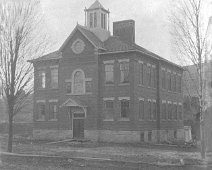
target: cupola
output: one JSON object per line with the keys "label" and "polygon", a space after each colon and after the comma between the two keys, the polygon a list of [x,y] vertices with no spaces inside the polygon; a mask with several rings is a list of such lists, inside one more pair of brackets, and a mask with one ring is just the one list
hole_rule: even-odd
{"label": "cupola", "polygon": [[107,40],[110,35],[109,28],[109,10],[107,10],[102,6],[98,0],[97,0],[87,9],[85,9],[85,26],[89,29],[102,41],[103,41]]}

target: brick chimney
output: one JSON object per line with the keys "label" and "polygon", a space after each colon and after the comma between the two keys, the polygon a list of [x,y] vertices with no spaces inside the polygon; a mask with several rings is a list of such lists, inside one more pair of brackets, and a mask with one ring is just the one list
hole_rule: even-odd
{"label": "brick chimney", "polygon": [[124,41],[130,44],[135,43],[135,21],[133,20],[125,20],[121,21],[113,22],[113,35],[115,36],[119,36],[120,40]]}

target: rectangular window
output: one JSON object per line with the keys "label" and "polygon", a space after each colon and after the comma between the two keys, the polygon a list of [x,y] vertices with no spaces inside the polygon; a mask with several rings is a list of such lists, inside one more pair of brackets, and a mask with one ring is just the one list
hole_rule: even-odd
{"label": "rectangular window", "polygon": [[55,102],[50,102],[49,105],[49,120],[56,120],[57,118],[57,103]]}
{"label": "rectangular window", "polygon": [[152,83],[152,87],[156,88],[156,70],[155,66],[153,66],[151,71],[151,75],[152,81],[151,79]]}
{"label": "rectangular window", "polygon": [[178,107],[178,115],[180,120],[184,119],[183,118],[183,113],[182,104],[179,104]]}
{"label": "rectangular window", "polygon": [[157,109],[156,102],[154,99],[152,102],[152,120],[156,120],[157,118],[157,110],[156,107]]}
{"label": "rectangular window", "polygon": [[106,29],[106,14],[103,14],[103,28]]}
{"label": "rectangular window", "polygon": [[139,119],[144,120],[144,99],[139,99]]}
{"label": "rectangular window", "polygon": [[37,109],[38,113],[38,120],[45,120],[45,114],[46,116],[45,109],[45,103],[37,103],[37,107],[38,111]]}
{"label": "rectangular window", "polygon": [[66,93],[72,93],[72,83],[70,82],[69,81],[66,85]]}
{"label": "rectangular window", "polygon": [[168,80],[167,79],[168,83],[168,90],[171,91],[171,72],[168,72],[167,74],[167,78]]}
{"label": "rectangular window", "polygon": [[105,64],[105,83],[108,84],[113,84],[114,82],[114,65],[112,64]]}
{"label": "rectangular window", "polygon": [[98,13],[94,12],[94,28],[97,27],[97,14]]}
{"label": "rectangular window", "polygon": [[148,86],[151,87],[151,65],[147,65],[147,78]]}
{"label": "rectangular window", "polygon": [[103,21],[104,23],[103,18],[103,13],[101,13],[101,28],[105,28],[104,27]]}
{"label": "rectangular window", "polygon": [[129,118],[130,110],[129,103],[131,102],[128,100],[121,100],[121,118]]}
{"label": "rectangular window", "polygon": [[176,92],[176,74],[177,73],[173,74],[173,91]]}
{"label": "rectangular window", "polygon": [[92,29],[93,25],[93,13],[90,13],[90,26]]}
{"label": "rectangular window", "polygon": [[152,116],[151,109],[151,100],[148,100],[148,113],[147,111],[148,115],[148,119],[151,120]]}
{"label": "rectangular window", "polygon": [[165,70],[162,70],[162,88],[165,89],[166,89],[166,74]]}
{"label": "rectangular window", "polygon": [[150,141],[151,143],[152,139],[152,132],[150,130],[148,133],[148,141]]}
{"label": "rectangular window", "polygon": [[177,104],[173,104],[173,119],[176,120],[177,120]]}
{"label": "rectangular window", "polygon": [[51,70],[51,88],[55,88],[54,89],[58,88],[58,68],[54,68],[52,69]]}
{"label": "rectangular window", "polygon": [[90,81],[86,81],[85,84],[86,93],[91,93],[92,91],[92,82]]}
{"label": "rectangular window", "polygon": [[166,102],[164,102],[166,101],[162,102],[162,119],[165,120],[166,118],[166,113],[167,115],[166,111],[167,113],[166,108]]}
{"label": "rectangular window", "polygon": [[129,62],[121,62],[120,65],[120,82],[123,83],[129,83]]}
{"label": "rectangular window", "polygon": [[139,76],[140,74],[139,78],[141,78],[139,80],[141,85],[142,84],[143,86],[144,82],[144,70],[143,63],[139,63],[139,72],[140,72]]}
{"label": "rectangular window", "polygon": [[38,88],[41,89],[42,89],[46,87],[46,75],[45,71],[41,70],[39,70],[38,73]]}
{"label": "rectangular window", "polygon": [[108,100],[104,101],[104,107],[105,105],[104,110],[104,118],[107,120],[113,119],[114,111],[113,100]]}
{"label": "rectangular window", "polygon": [[169,101],[168,106],[168,119],[171,120],[172,118],[172,105]]}
{"label": "rectangular window", "polygon": [[179,86],[179,93],[181,93],[182,89],[182,77],[183,76],[179,75],[179,81],[178,84],[179,82],[178,88]]}

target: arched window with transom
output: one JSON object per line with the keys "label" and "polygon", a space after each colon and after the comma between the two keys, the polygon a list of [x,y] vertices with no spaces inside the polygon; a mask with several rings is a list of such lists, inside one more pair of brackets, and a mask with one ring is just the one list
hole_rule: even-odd
{"label": "arched window with transom", "polygon": [[73,89],[73,93],[76,94],[81,94],[85,93],[85,76],[83,71],[81,70],[75,70],[73,73],[73,80],[72,78],[73,82],[73,87],[72,85]]}

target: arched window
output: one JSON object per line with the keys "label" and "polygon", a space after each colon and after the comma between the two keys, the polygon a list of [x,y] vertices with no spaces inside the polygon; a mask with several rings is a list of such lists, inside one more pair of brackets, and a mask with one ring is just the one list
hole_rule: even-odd
{"label": "arched window", "polygon": [[73,75],[73,93],[76,94],[81,94],[85,93],[85,81],[84,72],[81,70],[76,70]]}

